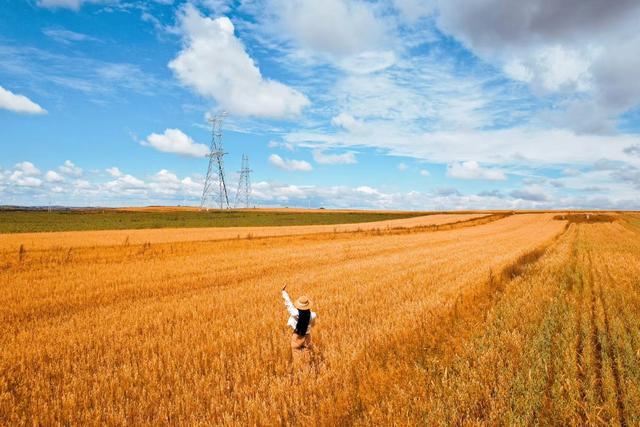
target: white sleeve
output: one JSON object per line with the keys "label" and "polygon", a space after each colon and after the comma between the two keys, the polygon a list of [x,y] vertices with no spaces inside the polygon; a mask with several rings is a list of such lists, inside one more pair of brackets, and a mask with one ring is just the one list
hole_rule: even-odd
{"label": "white sleeve", "polygon": [[297,309],[296,309],[292,303],[288,294],[284,289],[282,292],[282,296],[284,300],[285,308],[286,306],[287,310],[291,316],[296,316],[299,314]]}

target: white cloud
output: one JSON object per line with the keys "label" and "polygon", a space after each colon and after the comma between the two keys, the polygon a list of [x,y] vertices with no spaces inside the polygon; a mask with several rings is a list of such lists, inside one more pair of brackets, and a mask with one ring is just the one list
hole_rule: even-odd
{"label": "white cloud", "polygon": [[23,174],[27,176],[36,176],[41,174],[40,170],[32,163],[27,161],[23,161],[23,162],[18,163],[15,165],[15,169]]}
{"label": "white cloud", "polygon": [[408,168],[408,166],[404,163],[400,163],[397,165],[397,169],[401,172],[403,172],[407,170]]}
{"label": "white cloud", "polygon": [[230,19],[224,16],[215,19],[204,17],[191,5],[187,5],[180,14],[180,26],[184,42],[183,48],[175,59],[170,62],[169,66],[182,83],[192,88],[201,95],[215,100],[219,106],[236,115],[282,118],[298,115],[310,102],[304,94],[279,82],[264,78],[253,60],[247,53],[243,44],[234,34],[234,27]]}
{"label": "white cloud", "polygon": [[277,29],[300,47],[314,52],[323,53],[340,57],[378,50],[386,44],[387,36],[391,29],[389,23],[376,14],[373,3],[356,0],[272,0],[269,5],[276,15]]}
{"label": "white cloud", "polygon": [[319,133],[292,132],[284,136],[284,140],[295,145],[302,145],[313,148],[357,148],[368,147],[382,150],[386,154],[404,157],[411,157],[436,163],[447,164],[469,161],[473,161],[489,165],[508,165],[512,167],[557,166],[591,164],[603,158],[621,161],[640,166],[640,158],[624,151],[629,146],[640,143],[640,138],[635,135],[606,135],[578,134],[568,130],[542,130],[520,127],[508,129],[467,131],[413,132],[395,125],[383,122],[372,122],[367,124],[366,130],[358,134],[344,132],[333,134],[327,132]]}
{"label": "white cloud", "polygon": [[575,50],[571,50],[559,45],[555,45],[536,49],[529,57],[523,58],[513,57],[504,66],[505,73],[515,80],[519,80],[531,84],[536,91],[544,92],[571,91],[586,91],[591,88],[592,77],[590,71],[591,61],[590,57]]}
{"label": "white cloud", "polygon": [[430,176],[430,175],[429,171],[425,169],[421,169],[419,173],[421,176],[425,177]]}
{"label": "white cloud", "polygon": [[511,94],[506,100],[505,91],[497,86],[487,87],[486,71],[475,68],[460,72],[450,58],[436,51],[424,56],[415,56],[408,58],[402,58],[402,64],[372,75],[364,75],[351,73],[339,78],[329,92],[332,101],[342,112],[332,120],[333,124],[354,132],[362,131],[363,121],[376,120],[385,120],[392,121],[405,128],[427,127],[432,130],[455,129],[472,129],[485,127],[508,117],[500,103],[506,101],[511,105],[510,115],[518,110],[517,101]]}
{"label": "white cloud", "polygon": [[119,168],[114,166],[106,169],[106,172],[113,177],[117,177],[115,178],[122,176],[122,173]]}
{"label": "white cloud", "polygon": [[363,122],[354,118],[353,116],[347,113],[341,112],[340,114],[332,118],[331,122],[334,126],[338,126],[343,128],[353,133],[357,133],[362,131],[366,128]]}
{"label": "white cloud", "polygon": [[313,169],[310,163],[303,160],[287,159],[286,160],[276,154],[271,154],[268,159],[269,163],[275,166],[280,169],[288,171],[310,171]]}
{"label": "white cloud", "polygon": [[150,146],[160,151],[194,157],[205,157],[209,152],[207,145],[196,143],[187,135],[178,129],[166,129],[163,134],[159,134],[153,133],[148,136],[146,140],[141,142],[142,145]]}
{"label": "white cloud", "polygon": [[83,179],[76,179],[73,183],[73,187],[77,189],[84,190],[86,190],[92,188],[92,184],[88,181]]}
{"label": "white cloud", "polygon": [[271,140],[267,143],[268,148],[283,148],[289,151],[293,151],[294,149],[293,145],[289,143],[279,141]]}
{"label": "white cloud", "polygon": [[58,170],[62,173],[66,175],[75,176],[77,177],[82,175],[83,171],[80,167],[76,166],[72,161],[68,160],[66,160],[63,165],[58,168]]}
{"label": "white cloud", "polygon": [[[477,195],[464,195],[455,189],[444,189],[433,192],[408,191],[404,192],[389,192],[370,186],[362,186],[356,187],[340,186],[324,187],[312,185],[306,186],[283,184],[261,181],[253,185],[254,192],[253,197],[257,205],[280,206],[322,206],[336,208],[387,209],[440,210],[497,209],[528,208],[541,207],[540,202],[515,198],[507,199],[497,194]],[[567,203],[576,203],[573,199]]]}
{"label": "white cloud", "polygon": [[[588,209],[598,208],[625,209],[640,209],[637,192],[640,187],[640,170],[605,161],[593,166],[591,170],[552,180],[542,179],[537,185],[532,178],[524,187],[503,191],[482,191],[476,195],[466,194],[455,188],[449,187],[440,188],[430,192],[386,190],[370,186],[353,187],[280,184],[262,181],[254,183],[252,198],[254,204],[265,206],[320,206],[345,208],[440,210],[557,208]],[[103,183],[83,179],[67,180],[55,185],[44,185],[40,179],[24,173],[37,174],[35,166],[22,163],[15,166],[13,171],[0,171],[0,194],[18,203],[35,205],[49,203],[51,193],[56,193],[55,203],[71,205],[126,206],[157,204],[198,204],[203,184],[201,179],[188,176],[183,178],[166,169],[162,169],[145,180],[122,172],[116,179]],[[557,180],[565,187],[583,193],[573,196],[557,195],[558,189],[553,186]],[[623,174],[624,181],[620,181],[618,174]]]}
{"label": "white cloud", "polygon": [[15,165],[14,171],[9,175],[9,179],[10,183],[20,187],[40,187],[42,184],[42,180],[36,177],[41,173],[39,169],[33,165],[33,163],[26,161],[19,163]]}
{"label": "white cloud", "polygon": [[353,152],[347,152],[339,154],[327,154],[321,150],[313,150],[313,157],[316,163],[321,164],[333,165],[336,164],[354,164],[358,162]]}
{"label": "white cloud", "polygon": [[42,185],[42,180],[38,178],[30,176],[26,176],[19,171],[14,171],[12,175],[8,178],[14,183],[19,186],[28,187],[38,187]]}
{"label": "white cloud", "polygon": [[117,193],[126,193],[130,194],[132,193],[143,194],[147,188],[147,185],[144,181],[129,174],[124,174],[111,181],[107,182],[104,186],[107,190]]}
{"label": "white cloud", "polygon": [[467,161],[459,163],[455,163],[448,165],[446,175],[450,177],[458,179],[473,180],[506,180],[506,177],[503,171],[495,169],[489,169],[481,167],[476,161]]}
{"label": "white cloud", "polygon": [[60,174],[52,170],[49,170],[45,175],[45,180],[48,182],[55,183],[62,182],[64,181],[64,177]]}
{"label": "white cloud", "polygon": [[11,91],[7,90],[0,86],[0,109],[6,109],[13,112],[31,114],[46,114],[47,112],[45,109],[25,96],[12,93]]}

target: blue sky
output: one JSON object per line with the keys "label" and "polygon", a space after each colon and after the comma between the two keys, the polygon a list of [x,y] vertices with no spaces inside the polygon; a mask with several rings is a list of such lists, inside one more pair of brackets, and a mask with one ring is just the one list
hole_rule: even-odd
{"label": "blue sky", "polygon": [[207,118],[222,111],[229,112],[224,125],[225,164],[231,195],[235,194],[242,153],[249,155],[255,206],[293,206],[407,209],[554,208],[640,209],[640,81],[636,75],[640,65],[639,5],[635,2],[529,0],[525,9],[520,2],[488,0],[471,4],[462,0],[322,0],[189,0],[126,1],[122,0],[0,0],[0,204],[98,206],[198,204],[207,164],[204,154],[210,139]]}

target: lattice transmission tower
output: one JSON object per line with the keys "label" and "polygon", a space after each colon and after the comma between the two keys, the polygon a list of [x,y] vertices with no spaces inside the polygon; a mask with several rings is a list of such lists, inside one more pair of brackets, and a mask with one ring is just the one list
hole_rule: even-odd
{"label": "lattice transmission tower", "polygon": [[212,126],[212,137],[210,147],[210,151],[208,155],[209,161],[208,168],[203,189],[201,201],[201,208],[207,207],[207,200],[211,197],[215,187],[215,176],[217,175],[218,192],[217,197],[220,209],[229,208],[229,201],[225,182],[223,158],[225,154],[222,141],[222,122],[226,116],[226,112],[216,115],[209,119]]}
{"label": "lattice transmission tower", "polygon": [[241,167],[237,190],[234,205],[234,207],[238,207],[238,202],[244,202],[245,208],[249,208],[250,206],[251,187],[250,174],[252,171],[249,167],[249,160],[247,155],[243,153]]}

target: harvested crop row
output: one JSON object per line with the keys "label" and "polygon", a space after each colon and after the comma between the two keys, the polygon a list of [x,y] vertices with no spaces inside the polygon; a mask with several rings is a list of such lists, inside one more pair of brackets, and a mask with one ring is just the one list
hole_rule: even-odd
{"label": "harvested crop row", "polygon": [[17,251],[22,245],[27,251],[59,248],[103,246],[121,246],[142,244],[147,243],[152,244],[176,242],[223,240],[242,238],[268,237],[325,233],[382,230],[432,226],[452,223],[484,217],[488,214],[435,214],[410,218],[350,224],[293,226],[249,227],[167,228],[157,229],[80,231],[39,233],[0,234],[0,252],[5,252]]}

